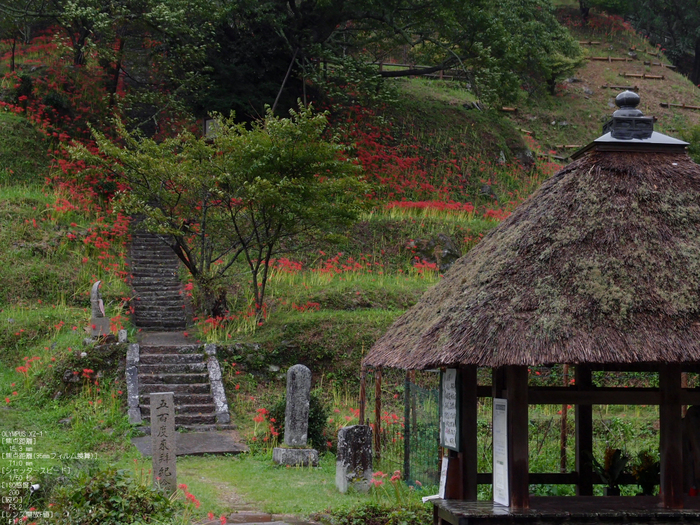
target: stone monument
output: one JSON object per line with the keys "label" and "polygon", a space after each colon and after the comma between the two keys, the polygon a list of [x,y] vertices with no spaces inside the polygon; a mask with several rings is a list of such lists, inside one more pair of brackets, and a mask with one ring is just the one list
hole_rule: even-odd
{"label": "stone monument", "polygon": [[170,392],[150,393],[150,413],[151,435],[152,469],[154,482],[164,489],[167,493],[171,494],[175,492],[177,488],[176,465],[176,448],[174,392]]}
{"label": "stone monument", "polygon": [[336,469],[336,486],[341,493],[346,493],[350,486],[360,492],[368,492],[373,475],[372,462],[372,430],[370,426],[362,425],[352,425],[341,429],[338,433],[338,439]]}
{"label": "stone monument", "polygon": [[91,292],[91,336],[94,338],[111,334],[110,327],[111,318],[105,317],[104,304],[99,290],[101,285],[101,281],[96,281],[92,287]]}
{"label": "stone monument", "polygon": [[291,367],[287,373],[287,384],[284,437],[284,446],[273,448],[273,460],[278,464],[294,466],[318,466],[318,451],[307,447],[309,410],[310,402],[311,372],[306,366],[298,364]]}

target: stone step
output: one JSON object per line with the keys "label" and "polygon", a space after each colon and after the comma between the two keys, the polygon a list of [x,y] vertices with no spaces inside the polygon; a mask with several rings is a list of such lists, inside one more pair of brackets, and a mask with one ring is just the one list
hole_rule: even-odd
{"label": "stone step", "polygon": [[183,295],[182,287],[179,285],[173,285],[169,287],[135,287],[135,295],[143,299],[158,300],[159,298],[177,300],[182,301]]}
{"label": "stone step", "polygon": [[[174,401],[176,405],[198,405],[213,404],[214,402],[211,393],[192,393],[174,392]],[[139,397],[140,406],[149,405],[150,401],[150,394],[141,394]]]}
{"label": "stone step", "polygon": [[[176,423],[176,429],[181,431],[192,432],[208,432],[220,430],[236,430],[237,426],[234,424],[203,424],[181,425]],[[151,431],[150,426],[145,426],[137,428],[146,435],[150,435]]]}
{"label": "stone step", "polygon": [[164,286],[168,286],[181,285],[181,282],[175,271],[171,274],[151,275],[131,275],[130,279],[132,283],[138,286],[146,287],[150,286],[153,287],[157,285]]}
{"label": "stone step", "polygon": [[170,312],[160,312],[156,310],[148,312],[140,312],[137,306],[132,319],[136,324],[153,323],[154,326],[158,324],[172,324],[185,323],[186,321],[184,310],[180,313]]}
{"label": "stone step", "polygon": [[132,279],[154,277],[152,278],[174,277],[178,274],[177,269],[169,268],[154,268],[142,269],[132,268],[130,273]]}
{"label": "stone step", "polygon": [[[206,404],[178,404],[176,400],[175,411],[176,415],[181,414],[185,415],[190,414],[198,415],[201,414],[212,414],[216,412],[216,408],[213,402]],[[142,416],[149,417],[150,415],[150,405],[146,404],[142,404],[140,407]]]}
{"label": "stone step", "polygon": [[[212,413],[213,414],[176,414],[175,419],[175,425],[178,426],[205,425],[216,425],[216,415]],[[145,423],[150,424],[150,416],[142,416],[142,418]]]}
{"label": "stone step", "polygon": [[183,331],[188,327],[186,320],[182,318],[162,318],[155,320],[152,318],[145,318],[133,317],[132,322],[138,327],[153,331]]}
{"label": "stone step", "polygon": [[149,394],[155,392],[169,392],[171,391],[177,394],[211,394],[210,385],[207,381],[207,383],[187,384],[164,384],[162,383],[158,384],[154,383],[146,384],[139,383],[139,395]]}
{"label": "stone step", "polygon": [[172,305],[174,304],[164,304],[160,302],[148,301],[142,300],[135,303],[134,306],[136,311],[140,316],[144,317],[150,314],[164,315],[177,314],[181,314],[185,304]]}
{"label": "stone step", "polygon": [[159,373],[146,375],[141,373],[139,369],[139,384],[191,384],[203,383],[208,381],[208,372],[204,373]]}
{"label": "stone step", "polygon": [[188,326],[186,322],[181,320],[174,321],[170,322],[165,321],[160,323],[146,322],[141,322],[134,320],[132,321],[135,326],[143,330],[158,331],[181,331],[185,330]]}
{"label": "stone step", "polygon": [[206,357],[202,353],[184,354],[145,354],[140,349],[139,366],[142,367],[145,365],[170,365],[197,364],[206,362]]}
{"label": "stone step", "polygon": [[207,371],[207,363],[205,362],[182,364],[163,363],[146,365],[141,362],[138,368],[139,376],[144,375],[169,374],[180,374],[201,373]]}
{"label": "stone step", "polygon": [[148,297],[141,298],[141,296],[137,294],[135,300],[134,306],[138,308],[140,306],[146,307],[159,306],[163,307],[163,309],[171,309],[174,311],[178,311],[182,309],[184,305],[184,301],[181,296],[177,295],[178,296],[160,297],[161,298],[153,297]]}
{"label": "stone step", "polygon": [[188,345],[144,345],[140,347],[140,355],[149,354],[192,354],[203,355],[202,345],[196,344],[192,344]]}

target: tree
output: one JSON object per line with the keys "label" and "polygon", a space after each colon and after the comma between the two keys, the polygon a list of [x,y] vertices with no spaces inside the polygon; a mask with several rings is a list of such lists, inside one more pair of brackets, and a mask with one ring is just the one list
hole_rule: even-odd
{"label": "tree", "polygon": [[363,206],[363,197],[368,188],[359,180],[356,163],[342,157],[342,148],[335,141],[323,139],[327,117],[302,106],[298,111],[290,111],[290,118],[277,118],[270,111],[249,129],[230,118],[218,118],[215,137],[209,140],[186,133],[159,143],[127,132],[122,124],[118,126],[120,146],[95,131],[99,156],[80,146],[72,148],[73,158],[86,161],[96,170],[107,170],[130,189],[118,195],[118,209],[143,216],[145,226],[149,231],[170,236],[173,249],[194,279],[203,295],[205,308],[212,315],[220,314],[223,277],[233,268],[245,267],[252,281],[251,290],[258,316],[262,311],[271,260],[279,254],[302,249],[319,240],[333,235],[356,219]]}
{"label": "tree", "polygon": [[[315,68],[341,69],[345,57],[351,55],[364,62],[374,63],[376,75],[384,78],[426,74],[450,68],[461,69],[469,75],[473,87],[482,98],[495,102],[511,100],[517,97],[523,84],[530,91],[544,82],[549,85],[573,71],[579,62],[581,51],[566,29],[558,23],[549,0],[444,0],[440,2],[427,0],[231,0],[227,14],[218,27],[219,49],[210,51],[209,64],[216,65],[209,74],[214,88],[200,99],[202,106],[210,109],[225,101],[237,104],[239,114],[255,113],[259,106],[251,107],[251,98],[246,92],[264,93],[269,104],[279,91],[289,67],[293,68],[293,78],[288,83],[297,95]],[[405,54],[411,62],[428,66],[403,70],[379,70],[378,63]],[[241,71],[246,71],[253,82],[240,77]]]}
{"label": "tree", "polygon": [[700,84],[700,3],[696,1],[678,0],[643,0],[628,7],[635,17],[635,25],[649,36],[651,40],[665,48],[667,54],[677,64],[684,55],[693,56],[693,64],[689,74],[690,79],[695,85]]}

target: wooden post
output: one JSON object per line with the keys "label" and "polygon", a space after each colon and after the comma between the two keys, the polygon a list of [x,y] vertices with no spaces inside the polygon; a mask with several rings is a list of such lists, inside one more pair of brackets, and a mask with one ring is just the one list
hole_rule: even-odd
{"label": "wooden post", "polygon": [[359,411],[359,424],[364,426],[365,422],[366,393],[366,368],[362,366],[360,378]]}
{"label": "wooden post", "polygon": [[[567,473],[567,449],[568,427],[568,405],[564,403],[561,410],[560,433],[560,473]],[[563,364],[563,387],[569,387],[569,364]]]}
{"label": "wooden post", "polygon": [[659,379],[661,402],[659,409],[660,423],[660,461],[661,465],[660,488],[661,500],[663,507],[671,509],[683,509],[683,469],[682,446],[681,391],[681,370],[679,364],[666,364],[661,366],[659,374]]}
{"label": "wooden post", "polygon": [[506,371],[507,397],[508,403],[508,443],[509,447],[508,460],[508,471],[510,498],[510,507],[516,509],[529,509],[529,469],[528,446],[528,372],[526,366],[507,366]]}
{"label": "wooden post", "polygon": [[[591,458],[593,447],[592,439],[593,435],[592,412],[592,406],[577,404],[575,409],[576,469],[578,473],[579,479],[577,487],[577,495],[582,496],[593,496],[593,473],[591,463]],[[585,365],[576,365],[575,370],[575,384],[577,389],[583,391],[590,388],[592,384],[591,370]]]}
{"label": "wooden post", "polygon": [[505,368],[501,367],[492,369],[492,398],[503,398],[506,387],[506,381]]}
{"label": "wooden post", "polygon": [[460,368],[461,395],[460,448],[459,461],[462,473],[462,490],[461,499],[468,501],[477,501],[477,467],[478,455],[477,432],[477,410],[478,406],[477,389],[477,366],[470,365]]}
{"label": "wooden post", "polygon": [[381,394],[382,372],[381,368],[377,368],[375,371],[375,423],[374,434],[375,456],[377,463],[381,458],[381,439],[380,435],[381,431]]}
{"label": "wooden post", "polygon": [[404,394],[404,429],[403,433],[404,437],[404,453],[403,478],[406,482],[410,480],[410,457],[411,445],[410,441],[411,423],[411,389],[410,372],[407,371],[405,375]]}

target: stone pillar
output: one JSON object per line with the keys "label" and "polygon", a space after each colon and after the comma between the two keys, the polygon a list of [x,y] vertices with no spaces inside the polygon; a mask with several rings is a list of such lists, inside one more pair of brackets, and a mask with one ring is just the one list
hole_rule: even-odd
{"label": "stone pillar", "polygon": [[167,493],[171,494],[177,490],[176,468],[175,417],[174,392],[170,392],[150,393],[150,412],[151,434],[152,468],[154,482],[164,488]]}
{"label": "stone pillar", "polygon": [[101,286],[101,281],[96,281],[91,290],[91,335],[93,338],[111,334],[110,327],[111,318],[105,317],[104,304],[99,290]]}
{"label": "stone pillar", "polygon": [[372,464],[372,432],[371,427],[363,425],[353,425],[341,429],[338,433],[338,446],[336,466],[336,486],[341,493],[345,493],[351,485],[358,492],[368,492],[373,475]]}
{"label": "stone pillar", "polygon": [[284,441],[284,447],[273,448],[273,459],[277,464],[294,465],[318,465],[318,451],[306,447],[308,438],[308,425],[311,379],[311,371],[303,365],[298,364],[291,367],[287,373],[287,386],[285,420]]}
{"label": "stone pillar", "polygon": [[284,438],[284,444],[291,447],[306,446],[308,437],[308,421],[310,400],[311,372],[306,366],[298,364],[291,367],[287,373],[287,383]]}

